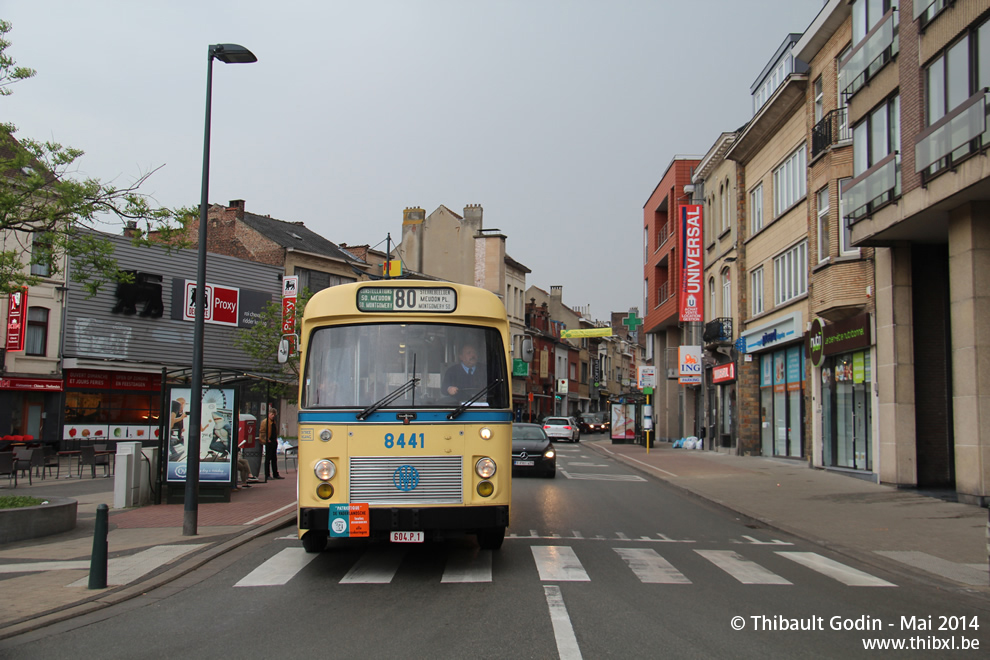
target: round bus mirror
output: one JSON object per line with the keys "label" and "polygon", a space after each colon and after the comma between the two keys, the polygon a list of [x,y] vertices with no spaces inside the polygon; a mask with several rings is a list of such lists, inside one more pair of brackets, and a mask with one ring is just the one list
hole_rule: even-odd
{"label": "round bus mirror", "polygon": [[277,357],[278,363],[283,364],[287,362],[289,354],[289,341],[283,338],[279,343],[278,348],[278,352]]}
{"label": "round bus mirror", "polygon": [[523,338],[521,349],[521,357],[526,363],[532,362],[534,355],[534,345],[531,337],[527,336]]}

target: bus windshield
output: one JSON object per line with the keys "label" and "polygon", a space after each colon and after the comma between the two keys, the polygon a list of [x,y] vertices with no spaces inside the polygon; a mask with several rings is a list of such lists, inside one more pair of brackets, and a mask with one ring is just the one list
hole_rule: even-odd
{"label": "bus windshield", "polygon": [[302,408],[422,408],[455,407],[478,396],[471,406],[509,408],[508,379],[505,368],[503,339],[497,329],[440,323],[382,323],[319,327],[312,334],[308,348],[304,376]]}

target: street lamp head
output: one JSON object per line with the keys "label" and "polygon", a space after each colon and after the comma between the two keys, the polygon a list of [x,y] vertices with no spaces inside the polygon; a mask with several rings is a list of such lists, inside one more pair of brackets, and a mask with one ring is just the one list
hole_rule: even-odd
{"label": "street lamp head", "polygon": [[248,49],[238,44],[218,44],[210,46],[210,54],[211,58],[215,58],[225,63],[252,63],[257,61],[257,57]]}

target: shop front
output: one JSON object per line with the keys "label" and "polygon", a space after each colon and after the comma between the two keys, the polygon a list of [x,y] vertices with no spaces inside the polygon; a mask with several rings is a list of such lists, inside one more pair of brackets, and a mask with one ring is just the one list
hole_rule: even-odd
{"label": "shop front", "polygon": [[57,441],[59,415],[63,385],[61,378],[33,377],[0,377],[0,441],[20,441],[53,443]]}
{"label": "shop front", "polygon": [[759,414],[761,454],[765,456],[800,458],[805,456],[805,372],[804,337],[801,313],[794,313],[741,335],[747,352],[759,365]]}
{"label": "shop front", "polygon": [[820,384],[820,452],[815,460],[825,467],[870,472],[874,471],[873,426],[873,370],[871,316],[865,313],[842,321],[829,323],[819,318],[813,319],[808,338],[808,354],[817,379]]}
{"label": "shop front", "polygon": [[710,408],[710,427],[712,440],[709,444],[710,448],[730,449],[736,446],[735,420],[736,416],[736,362],[729,362],[714,366],[710,370],[711,393]]}
{"label": "shop front", "polygon": [[65,417],[61,442],[65,449],[77,449],[81,445],[97,442],[135,441],[150,445],[158,445],[160,411],[161,373],[136,372],[90,369],[67,369],[65,379]]}

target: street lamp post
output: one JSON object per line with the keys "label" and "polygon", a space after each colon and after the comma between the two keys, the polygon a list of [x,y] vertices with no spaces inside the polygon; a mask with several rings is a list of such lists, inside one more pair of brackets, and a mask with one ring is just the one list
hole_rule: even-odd
{"label": "street lamp post", "polygon": [[206,296],[207,215],[209,178],[211,122],[212,73],[213,59],[226,63],[252,63],[257,61],[257,57],[246,48],[236,44],[217,44],[208,46],[208,62],[204,144],[198,242],[197,282],[196,289],[193,356],[190,398],[190,407],[184,504],[183,535],[189,536],[198,534],[198,501],[202,404],[203,364],[203,350]]}

